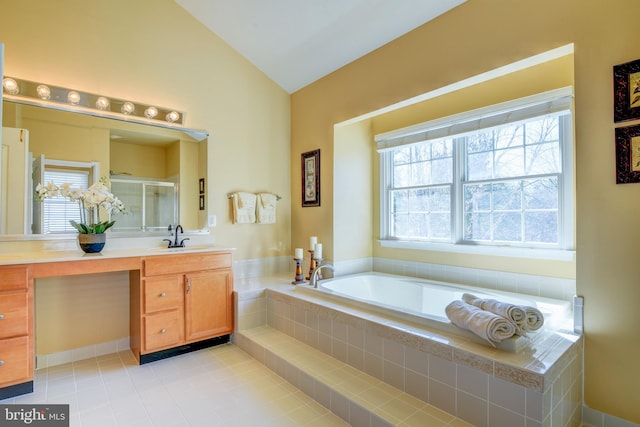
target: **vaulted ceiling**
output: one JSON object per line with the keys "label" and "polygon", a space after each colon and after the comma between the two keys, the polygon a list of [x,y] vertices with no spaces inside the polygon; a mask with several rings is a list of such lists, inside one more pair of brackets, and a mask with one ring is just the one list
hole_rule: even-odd
{"label": "vaulted ceiling", "polygon": [[467,0],[175,0],[182,7],[246,58],[289,93],[293,92],[359,58],[461,4]]}

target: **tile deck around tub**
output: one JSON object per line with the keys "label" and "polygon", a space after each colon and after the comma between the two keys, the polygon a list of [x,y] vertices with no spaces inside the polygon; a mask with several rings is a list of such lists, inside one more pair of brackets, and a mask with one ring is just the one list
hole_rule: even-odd
{"label": "tile deck around tub", "polygon": [[416,427],[421,426],[450,426],[463,427],[472,425],[452,415],[406,393],[349,365],[319,351],[285,334],[267,326],[263,326],[238,332],[234,338],[239,346],[327,408],[331,410],[351,425]]}
{"label": "tile deck around tub", "polygon": [[[276,279],[265,282],[270,299],[287,303],[297,301],[296,305],[319,315],[335,318],[345,324],[356,323],[361,328],[383,337],[460,364],[471,366],[508,381],[542,392],[549,388],[558,371],[562,370],[569,361],[575,357],[575,353],[581,346],[582,336],[569,333],[560,333],[544,328],[538,332],[530,334],[530,344],[521,351],[515,353],[511,353],[482,344],[463,336],[459,336],[442,331],[425,328],[421,326],[382,315],[378,313],[321,298],[311,296],[306,292],[296,292],[293,286],[282,286],[283,280]],[[238,293],[239,303],[246,297],[254,297],[261,291],[255,288]]]}
{"label": "tile deck around tub", "polygon": [[296,292],[287,277],[270,277],[241,282],[236,286],[237,332],[266,325],[312,347],[423,401],[478,426],[543,426],[548,425],[579,426],[582,397],[582,337],[544,329],[533,335],[529,346],[517,353],[508,353],[460,336],[391,318],[357,307],[309,296],[307,292]]}

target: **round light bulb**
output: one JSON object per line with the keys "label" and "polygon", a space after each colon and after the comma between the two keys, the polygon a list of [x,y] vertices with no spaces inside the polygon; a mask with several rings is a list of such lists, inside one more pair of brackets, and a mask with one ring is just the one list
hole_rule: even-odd
{"label": "round light bulb", "polygon": [[20,91],[18,83],[13,79],[8,77],[3,79],[3,88],[6,93],[12,95],[17,95]]}
{"label": "round light bulb", "polygon": [[180,116],[180,114],[179,113],[175,111],[170,111],[172,112],[167,113],[166,118],[167,121],[171,123],[173,123],[179,120]]}
{"label": "round light bulb", "polygon": [[74,105],[76,105],[80,102],[81,98],[80,94],[78,92],[74,91],[70,91],[67,96],[67,98],[68,102]]}
{"label": "round light bulb", "polygon": [[144,116],[150,119],[152,119],[157,116],[158,112],[157,108],[156,108],[152,106],[146,109],[144,113]]}
{"label": "round light bulb", "polygon": [[51,91],[50,89],[47,85],[41,84],[37,86],[36,91],[38,95],[38,97],[44,100],[48,100],[51,96]]}
{"label": "round light bulb", "polygon": [[101,110],[105,110],[109,108],[110,104],[110,100],[105,97],[102,96],[98,97],[95,104],[97,109]]}
{"label": "round light bulb", "polygon": [[135,110],[135,105],[132,103],[127,101],[122,105],[121,112],[124,114],[128,115],[132,114]]}

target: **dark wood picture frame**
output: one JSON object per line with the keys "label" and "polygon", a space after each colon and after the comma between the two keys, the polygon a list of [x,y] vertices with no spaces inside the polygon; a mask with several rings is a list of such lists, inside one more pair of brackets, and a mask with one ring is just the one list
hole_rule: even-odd
{"label": "dark wood picture frame", "polygon": [[615,129],[616,149],[616,184],[629,183],[635,183],[640,182],[640,124],[633,126],[621,127]]}
{"label": "dark wood picture frame", "polygon": [[640,119],[640,59],[623,64],[617,65],[613,67],[614,83],[614,122],[619,122],[637,119]]}
{"label": "dark wood picture frame", "polygon": [[200,178],[199,181],[199,194],[205,194],[205,178]]}
{"label": "dark wood picture frame", "polygon": [[203,194],[199,195],[199,210],[205,210],[205,196],[206,195]]}
{"label": "dark wood picture frame", "polygon": [[301,154],[301,169],[302,187],[301,191],[302,201],[302,207],[309,207],[320,206],[320,149],[309,151]]}

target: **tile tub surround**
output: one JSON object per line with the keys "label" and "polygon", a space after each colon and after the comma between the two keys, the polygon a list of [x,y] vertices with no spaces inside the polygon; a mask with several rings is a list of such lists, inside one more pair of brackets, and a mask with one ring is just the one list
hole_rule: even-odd
{"label": "tile tub surround", "polygon": [[296,293],[284,277],[256,279],[237,284],[238,331],[266,324],[393,386],[475,425],[539,426],[579,426],[582,400],[582,337],[557,334],[550,331],[542,331],[533,336],[531,347],[517,354],[507,353],[458,337],[424,329],[371,313]]}

